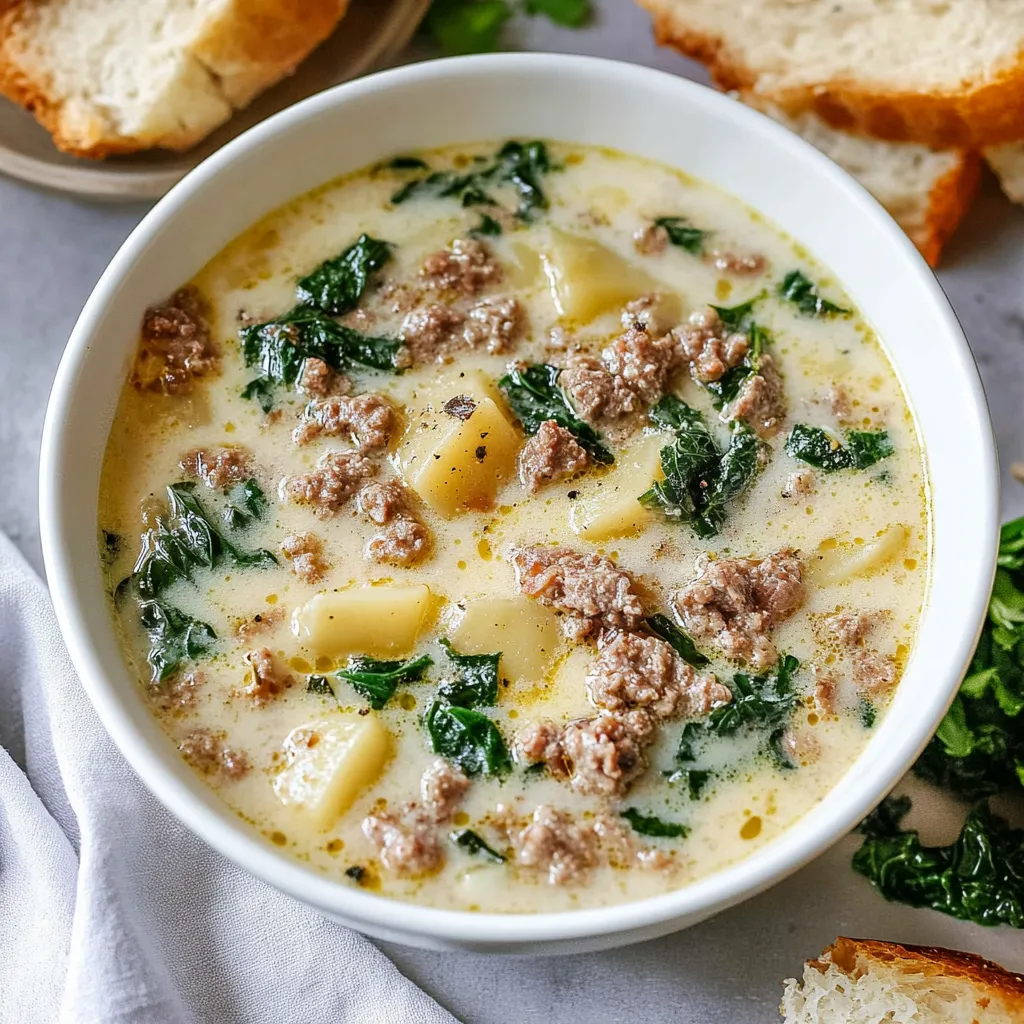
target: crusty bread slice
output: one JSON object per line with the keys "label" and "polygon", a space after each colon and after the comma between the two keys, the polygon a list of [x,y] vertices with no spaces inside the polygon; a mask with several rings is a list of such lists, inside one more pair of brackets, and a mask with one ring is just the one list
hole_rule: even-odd
{"label": "crusty bread slice", "polygon": [[975,148],[1024,138],[1024,4],[986,0],[845,0],[841,3],[803,0],[637,0],[653,14],[657,40],[707,64],[716,83],[724,89],[755,93],[794,114],[812,110],[835,127],[891,141],[914,141],[937,147]]}
{"label": "crusty bread slice", "polygon": [[754,96],[740,94],[739,98],[779,121],[817,147],[859,181],[889,212],[908,235],[931,266],[938,265],[942,249],[963,217],[975,192],[980,173],[980,158],[972,152],[952,149],[936,150],[914,143],[891,143],[852,135],[832,128],[811,112],[789,117],[777,107]]}
{"label": "crusty bread slice", "polygon": [[31,110],[52,135],[58,147],[75,155],[97,157],[157,147],[180,150],[191,147],[264,89],[286,75],[332,31],[344,13],[348,0],[307,0],[299,6],[287,0],[0,0],[0,92]]}
{"label": "crusty bread slice", "polygon": [[1003,190],[1008,198],[1017,203],[1024,203],[1024,143],[1007,143],[1002,145],[986,148],[983,152],[984,158],[998,179]]}
{"label": "crusty bread slice", "polygon": [[786,1024],[878,1024],[881,1020],[897,1024],[1019,1024],[1024,1018],[1024,979],[978,956],[934,947],[906,946],[888,942],[840,938],[816,960],[806,962],[802,981],[787,979],[780,1010]]}

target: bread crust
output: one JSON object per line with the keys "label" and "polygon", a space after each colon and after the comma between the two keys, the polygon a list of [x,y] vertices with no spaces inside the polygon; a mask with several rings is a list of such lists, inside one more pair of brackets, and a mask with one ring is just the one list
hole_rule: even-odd
{"label": "bread crust", "polygon": [[965,979],[993,998],[999,998],[1011,1015],[1024,1014],[1024,976],[1006,971],[1002,966],[973,954],[937,947],[906,945],[884,941],[839,937],[836,942],[825,950],[822,959],[808,962],[822,971],[830,961],[851,977],[855,973],[858,957],[901,970],[912,971],[930,977],[953,977]]}
{"label": "bread crust", "polygon": [[723,37],[690,29],[665,8],[663,0],[636,0],[652,14],[655,40],[707,65],[713,81],[722,89],[756,93],[794,116],[811,111],[834,128],[887,141],[920,143],[936,148],[975,148],[1024,139],[1024,53],[1016,64],[1000,73],[992,82],[966,83],[959,92],[916,92],[867,86],[852,79],[836,79],[796,88],[776,90],[759,90],[758,76]]}
{"label": "bread crust", "polygon": [[[301,18],[295,16],[294,4],[286,0],[232,0],[224,12],[209,21],[187,50],[219,81],[223,99],[234,110],[243,108],[258,94],[295,70],[304,58],[331,34],[347,9],[349,0],[306,0]],[[67,100],[52,93],[49,82],[29,74],[11,54],[9,44],[25,11],[32,5],[33,0],[0,0],[0,93],[29,111],[51,135],[57,148],[73,156],[99,159],[157,148],[179,151],[190,149],[223,123],[231,114],[191,127],[180,124],[178,130],[145,137],[112,134],[99,117],[90,116],[85,103],[71,117]]]}
{"label": "bread crust", "polygon": [[979,184],[982,160],[975,152],[962,152],[958,164],[936,182],[929,196],[924,229],[911,234],[912,240],[928,264],[934,268],[940,264],[942,251],[970,207]]}

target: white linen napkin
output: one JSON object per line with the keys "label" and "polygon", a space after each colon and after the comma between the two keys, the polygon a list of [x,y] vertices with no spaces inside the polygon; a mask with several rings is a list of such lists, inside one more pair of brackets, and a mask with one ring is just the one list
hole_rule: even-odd
{"label": "white linen napkin", "polygon": [[108,738],[78,682],[60,636],[46,589],[7,538],[0,535],[0,842],[0,1020],[6,1024],[235,1024],[313,1024],[455,1024],[454,1018],[408,980],[367,939],[330,922],[235,867],[186,831],[154,800]]}

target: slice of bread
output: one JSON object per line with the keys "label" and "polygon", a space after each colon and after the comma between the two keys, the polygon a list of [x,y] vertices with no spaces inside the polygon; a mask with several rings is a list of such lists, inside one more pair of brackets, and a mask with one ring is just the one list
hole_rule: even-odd
{"label": "slice of bread", "polygon": [[888,211],[908,235],[931,266],[937,266],[943,248],[969,207],[980,176],[980,159],[975,153],[954,149],[936,150],[914,143],[890,143],[852,135],[833,129],[811,112],[789,117],[777,107],[750,95],[738,95],[740,99],[774,118],[818,148],[859,181]]}
{"label": "slice of bread", "polygon": [[780,1010],[786,1024],[877,1024],[883,1020],[895,1024],[1019,1024],[1024,1018],[1024,978],[977,956],[934,947],[906,946],[888,942],[840,938],[818,959],[806,962],[802,981],[787,979]]}
{"label": "slice of bread", "polygon": [[984,158],[998,179],[1003,190],[1008,198],[1017,203],[1024,203],[1024,143],[1007,143],[1000,146],[986,148],[983,152]]}
{"label": "slice of bread", "polygon": [[1024,4],[983,0],[761,0],[637,0],[653,14],[657,40],[707,64],[715,81],[722,89],[751,92],[795,114],[813,110],[834,127],[892,141],[913,141],[937,147],[971,148],[1024,139]]}
{"label": "slice of bread", "polygon": [[292,71],[332,31],[344,13],[348,0],[308,0],[300,5],[281,0],[0,0],[0,92],[32,111],[52,135],[59,148],[79,156],[100,157],[158,147],[181,150],[195,144],[263,90]]}

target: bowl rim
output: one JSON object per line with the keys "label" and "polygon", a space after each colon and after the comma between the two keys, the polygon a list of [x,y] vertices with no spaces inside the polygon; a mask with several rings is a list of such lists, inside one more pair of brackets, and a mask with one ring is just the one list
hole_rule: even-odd
{"label": "bowl rim", "polygon": [[[361,930],[410,942],[437,943],[482,949],[542,947],[603,938],[608,946],[646,929],[646,937],[718,912],[768,888],[825,851],[854,826],[901,777],[920,753],[955,694],[980,634],[995,568],[999,521],[998,466],[985,396],[971,351],[944,292],[909,240],[865,189],[813,147],[763,115],[697,83],[661,71],[610,59],[558,54],[515,53],[453,58],[403,66],[340,85],[294,105],[240,135],[189,173],[142,220],[116,253],[85,304],[60,362],[47,407],[41,448],[39,513],[44,562],[58,622],[79,677],[106,730],[147,787],[182,824],[231,861],[289,895]],[[915,723],[855,799],[841,805],[826,796],[778,837],[748,855],[681,888],[636,901],[555,913],[509,914],[440,909],[364,892],[320,873],[270,846],[218,799],[217,810],[198,796],[198,779],[186,780],[168,768],[136,725],[102,671],[97,649],[75,599],[76,565],[61,537],[62,466],[75,442],[62,427],[103,309],[117,298],[120,281],[129,268],[188,205],[191,195],[229,166],[253,155],[296,124],[367,94],[459,76],[542,69],[562,75],[612,77],[625,88],[650,80],[675,91],[680,103],[703,106],[715,116],[775,137],[779,145],[798,151],[810,174],[828,178],[904,251],[908,274],[914,274],[952,338],[970,407],[958,411],[978,437],[981,489],[974,495],[984,527],[969,541],[968,564],[975,573],[959,591],[965,629],[947,653],[958,684],[936,696],[929,716]]]}

